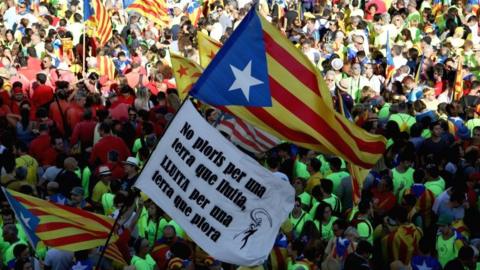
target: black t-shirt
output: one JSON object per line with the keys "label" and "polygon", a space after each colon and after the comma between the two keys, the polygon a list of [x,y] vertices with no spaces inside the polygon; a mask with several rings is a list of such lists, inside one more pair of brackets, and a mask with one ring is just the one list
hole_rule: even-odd
{"label": "black t-shirt", "polygon": [[352,253],[348,255],[345,261],[344,270],[369,270],[371,269],[366,259],[360,256],[355,253]]}
{"label": "black t-shirt", "polygon": [[59,173],[55,180],[59,185],[59,192],[63,194],[64,196],[68,198],[70,197],[70,193],[73,188],[78,186],[81,187],[81,181],[80,179],[74,172],[70,171],[63,170],[63,171]]}
{"label": "black t-shirt", "polygon": [[443,138],[439,141],[438,142],[434,142],[430,137],[429,139],[425,140],[421,148],[420,154],[424,156],[433,155],[433,157],[440,157],[446,154],[449,148],[449,145],[447,141]]}

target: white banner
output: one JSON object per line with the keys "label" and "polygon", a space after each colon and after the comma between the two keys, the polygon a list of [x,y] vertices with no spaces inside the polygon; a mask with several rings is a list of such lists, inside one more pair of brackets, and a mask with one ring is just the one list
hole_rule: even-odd
{"label": "white banner", "polygon": [[294,204],[294,190],[290,184],[278,178],[261,166],[252,158],[244,154],[233,145],[214,128],[207,123],[195,109],[191,102],[187,101],[177,114],[149,159],[135,185],[145,193],[183,228],[186,232],[199,246],[216,259],[233,264],[249,266],[261,264],[266,260],[272,248],[281,224],[285,221]]}

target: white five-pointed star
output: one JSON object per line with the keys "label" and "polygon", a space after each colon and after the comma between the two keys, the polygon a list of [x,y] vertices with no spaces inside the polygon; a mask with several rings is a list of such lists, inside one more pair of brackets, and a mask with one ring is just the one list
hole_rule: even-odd
{"label": "white five-pointed star", "polygon": [[20,217],[23,222],[27,228],[31,229],[30,226],[30,224],[29,223],[31,218],[27,218],[22,214],[24,213],[20,213]]}
{"label": "white five-pointed star", "polygon": [[87,265],[83,265],[79,262],[77,262],[77,265],[76,263],[73,267],[72,265],[72,270],[84,270],[88,268],[88,266]]}
{"label": "white five-pointed star", "polygon": [[419,270],[431,270],[431,267],[429,267],[426,265],[426,261],[423,261],[422,265],[416,265]]}
{"label": "white five-pointed star", "polygon": [[230,66],[233,73],[235,77],[235,80],[231,86],[230,85],[229,91],[230,91],[236,90],[240,88],[248,102],[249,101],[250,87],[261,84],[265,83],[264,82],[255,78],[251,75],[251,64],[252,62],[251,59],[243,70],[241,70],[231,65]]}

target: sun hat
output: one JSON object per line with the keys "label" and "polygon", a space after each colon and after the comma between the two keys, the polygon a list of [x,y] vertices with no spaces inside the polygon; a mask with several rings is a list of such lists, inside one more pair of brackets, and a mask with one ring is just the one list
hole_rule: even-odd
{"label": "sun hat", "polygon": [[348,91],[350,87],[350,80],[346,78],[341,79],[339,82],[336,83],[336,87],[343,91]]}
{"label": "sun hat", "polygon": [[122,162],[125,164],[130,165],[135,167],[139,167],[139,163],[137,158],[133,157],[128,157],[126,161]]}
{"label": "sun hat", "polygon": [[100,166],[98,170],[98,175],[101,176],[111,175],[112,173],[108,167],[106,166]]}
{"label": "sun hat", "polygon": [[332,60],[331,65],[333,69],[337,71],[340,70],[343,66],[343,61],[341,59],[337,58],[336,58]]}

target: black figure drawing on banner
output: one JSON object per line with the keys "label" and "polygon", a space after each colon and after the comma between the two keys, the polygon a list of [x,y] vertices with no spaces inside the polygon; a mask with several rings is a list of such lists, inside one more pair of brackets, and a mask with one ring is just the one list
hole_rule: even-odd
{"label": "black figure drawing on banner", "polygon": [[243,249],[247,243],[250,237],[256,233],[261,225],[263,220],[262,216],[264,216],[268,221],[271,229],[272,225],[272,219],[270,215],[265,209],[261,208],[254,208],[250,213],[250,217],[252,221],[249,225],[249,227],[243,231],[236,235],[235,235],[233,239],[235,239],[239,236],[243,234],[243,238],[242,239],[243,243],[240,249]]}

